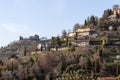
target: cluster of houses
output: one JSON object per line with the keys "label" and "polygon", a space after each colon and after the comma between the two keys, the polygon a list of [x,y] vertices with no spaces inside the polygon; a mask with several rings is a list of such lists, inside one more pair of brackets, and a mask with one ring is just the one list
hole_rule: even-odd
{"label": "cluster of houses", "polygon": [[[90,40],[93,38],[97,38],[100,34],[100,32],[98,32],[90,27],[86,26],[87,27],[81,27],[77,29],[72,32],[69,32],[67,36],[68,36],[68,38],[71,42],[73,46],[78,46],[85,47],[90,46]],[[113,20],[118,19],[118,16],[120,20],[120,9],[119,5],[114,5],[113,8],[112,12],[113,10],[113,14],[108,17],[109,20]],[[49,46],[51,49],[51,40],[49,39],[50,40],[46,39],[42,40],[41,38],[40,43],[39,45],[38,43],[38,46],[43,48],[44,49],[48,49]],[[109,30],[112,31],[113,29],[112,25],[111,27],[110,25]],[[120,28],[119,26],[118,28]],[[34,37],[36,37],[35,35]]]}
{"label": "cluster of houses", "polygon": [[[98,37],[99,34],[97,34],[99,33],[89,27],[82,27],[80,28],[79,28],[76,30],[72,32],[69,32],[68,34],[68,38],[71,42],[73,46],[79,46],[84,47],[89,46],[90,38],[94,38]],[[51,42],[51,40],[46,38],[42,38],[44,39],[40,39],[40,42],[37,47],[39,48],[37,49],[41,49],[42,48],[44,50],[50,50],[48,49],[52,47]]]}
{"label": "cluster of houses", "polygon": [[[90,28],[90,27],[81,27],[77,29],[72,32],[70,32],[68,33],[67,37],[69,39],[69,41],[71,41],[71,43],[73,46],[80,46],[80,47],[91,47],[91,45],[96,45],[97,44],[97,41],[95,42],[95,41],[93,41],[93,43],[96,43],[96,44],[92,44],[92,40],[94,40],[95,38],[98,38],[99,39],[100,36],[102,33],[98,31],[93,29],[93,28]],[[39,44],[38,44],[38,49],[41,49],[42,48],[42,50],[49,50],[50,48],[54,48],[51,43],[51,39],[47,39],[47,38],[41,38]],[[108,36],[109,37],[110,35],[112,35],[111,32],[112,31],[112,26],[111,25],[109,31],[105,31],[105,33],[107,33],[109,36]],[[66,39],[63,39],[66,40]],[[118,30],[119,31],[119,29]],[[108,39],[106,38],[106,39]],[[99,42],[99,41],[98,42]]]}
{"label": "cluster of houses", "polygon": [[89,42],[91,38],[95,38],[99,36],[97,35],[99,35],[97,31],[94,30],[89,27],[83,27],[79,28],[73,32],[68,33],[68,37],[70,38],[73,45],[84,47],[89,46]]}

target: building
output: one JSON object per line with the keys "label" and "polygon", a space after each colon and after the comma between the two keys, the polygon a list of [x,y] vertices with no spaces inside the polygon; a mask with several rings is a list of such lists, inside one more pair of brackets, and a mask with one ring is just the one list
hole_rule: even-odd
{"label": "building", "polygon": [[73,37],[76,36],[76,32],[69,32],[68,35],[69,37]]}
{"label": "building", "polygon": [[114,5],[113,8],[113,13],[114,15],[119,14],[120,14],[120,9],[119,5]]}
{"label": "building", "polygon": [[37,47],[37,48],[42,50],[49,51],[51,47],[51,40],[49,39],[45,40],[41,40]]}
{"label": "building", "polygon": [[82,37],[90,37],[94,38],[98,36],[98,33],[94,30],[90,29],[92,28],[86,27],[88,28],[81,28],[76,30],[77,35],[77,39],[81,38]]}
{"label": "building", "polygon": [[42,46],[42,44],[40,42],[37,46],[37,49],[40,50],[41,50]]}
{"label": "building", "polygon": [[85,36],[89,35],[89,33],[91,29],[89,28],[80,28],[76,30],[77,35],[80,36]]}
{"label": "building", "polygon": [[75,37],[79,38],[84,37],[95,34],[96,35],[95,31],[92,30],[88,27],[83,27],[85,28],[80,28],[74,31],[75,32],[70,32],[68,33],[68,37]]}
{"label": "building", "polygon": [[89,28],[80,28],[76,30],[77,33],[81,33],[88,32],[92,29]]}
{"label": "building", "polygon": [[74,31],[75,32],[70,32],[68,35],[69,38],[74,38],[70,40],[73,42],[72,43],[72,45],[77,46],[86,47],[84,46],[89,46],[89,42],[90,38],[96,38],[99,34],[94,30],[93,30],[89,27],[84,27],[80,28]]}
{"label": "building", "polygon": [[119,5],[114,5],[113,8],[113,15],[111,15],[107,18],[111,20],[119,19],[120,17],[120,9]]}
{"label": "building", "polygon": [[84,36],[88,36],[91,29],[89,28],[80,28],[74,31],[75,32],[70,32],[68,33],[68,37],[72,37],[79,36],[83,37]]}
{"label": "building", "polygon": [[90,32],[91,29],[89,28],[80,28],[75,31],[76,32],[76,36],[77,40],[81,39],[81,38],[89,36]]}

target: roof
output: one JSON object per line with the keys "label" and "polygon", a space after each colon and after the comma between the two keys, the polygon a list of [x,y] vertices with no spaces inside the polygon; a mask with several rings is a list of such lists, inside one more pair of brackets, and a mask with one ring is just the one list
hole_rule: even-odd
{"label": "roof", "polygon": [[86,32],[92,30],[89,28],[80,28],[75,31],[77,32]]}

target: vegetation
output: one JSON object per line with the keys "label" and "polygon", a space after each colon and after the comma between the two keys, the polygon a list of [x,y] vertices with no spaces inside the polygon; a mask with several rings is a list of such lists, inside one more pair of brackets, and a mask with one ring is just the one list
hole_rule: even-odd
{"label": "vegetation", "polygon": [[[25,39],[21,36],[20,35],[20,40],[12,43],[5,47],[1,47],[0,52],[0,80],[90,80],[94,79],[97,80],[98,77],[109,77],[113,76],[117,78],[119,80],[120,78],[120,32],[119,34],[120,19],[118,14],[115,14],[118,16],[114,19],[109,19],[109,16],[113,15],[114,13],[112,9],[108,9],[104,11],[103,16],[99,18],[93,15],[87,18],[85,21],[84,25],[81,25],[78,23],[73,26],[73,31],[74,33],[77,29],[84,28],[90,28],[95,31],[99,34],[97,37],[90,37],[89,35],[81,37],[80,38],[80,39],[77,38],[78,34],[75,34],[73,38],[67,35],[70,33],[65,30],[62,31],[62,35],[61,36],[53,37],[49,40],[45,40],[39,39],[39,35],[31,36],[30,37]],[[83,41],[87,41],[88,40],[89,42],[89,46],[82,46],[78,44]],[[117,6],[112,7],[116,9]],[[38,47],[39,44],[39,49]]]}

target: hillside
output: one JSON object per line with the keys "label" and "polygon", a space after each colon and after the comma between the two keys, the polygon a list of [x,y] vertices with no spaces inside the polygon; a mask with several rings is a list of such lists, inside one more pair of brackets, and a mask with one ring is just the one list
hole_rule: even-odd
{"label": "hillside", "polygon": [[54,36],[49,39],[45,38],[41,38],[40,39],[38,35],[31,36],[28,38],[24,38],[20,36],[19,40],[11,43],[7,46],[0,49],[0,79],[3,80],[55,80],[92,80],[92,79],[96,80],[100,80],[103,78],[111,78],[114,80],[117,78],[119,80],[120,78],[120,9],[119,5],[115,5],[114,4],[113,9],[108,9],[104,11],[103,16],[99,18],[93,15],[89,17],[85,20],[85,24],[81,25],[78,23],[73,26],[73,30],[70,32],[65,31],[67,30],[63,30],[61,36]]}

